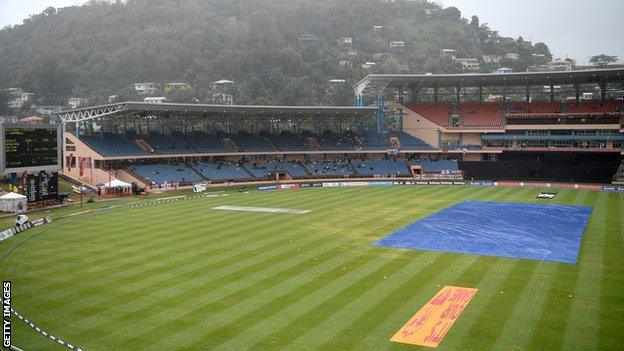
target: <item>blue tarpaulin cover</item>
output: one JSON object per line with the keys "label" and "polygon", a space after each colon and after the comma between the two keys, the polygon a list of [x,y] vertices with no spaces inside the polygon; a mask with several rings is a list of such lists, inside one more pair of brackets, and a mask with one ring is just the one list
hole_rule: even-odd
{"label": "blue tarpaulin cover", "polygon": [[592,211],[591,207],[555,205],[521,204],[515,203],[466,201],[445,209],[413,223],[378,241],[374,245],[386,247],[437,251],[558,262],[576,264],[582,237]]}

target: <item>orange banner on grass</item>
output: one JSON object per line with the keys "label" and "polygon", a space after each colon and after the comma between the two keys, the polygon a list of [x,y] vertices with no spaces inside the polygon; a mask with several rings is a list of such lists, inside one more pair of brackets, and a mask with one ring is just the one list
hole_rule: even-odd
{"label": "orange banner on grass", "polygon": [[422,346],[437,347],[451,327],[461,314],[467,305],[476,294],[478,289],[451,286],[446,286],[413,316],[390,340],[396,342]]}

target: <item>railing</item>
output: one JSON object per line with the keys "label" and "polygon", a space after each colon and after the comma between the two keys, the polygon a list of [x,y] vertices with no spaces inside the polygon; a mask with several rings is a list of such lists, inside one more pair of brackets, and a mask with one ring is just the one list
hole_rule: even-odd
{"label": "railing", "polygon": [[512,125],[539,124],[618,124],[622,125],[623,113],[570,113],[548,114],[529,114],[522,113],[518,114],[507,114],[505,118],[507,123]]}

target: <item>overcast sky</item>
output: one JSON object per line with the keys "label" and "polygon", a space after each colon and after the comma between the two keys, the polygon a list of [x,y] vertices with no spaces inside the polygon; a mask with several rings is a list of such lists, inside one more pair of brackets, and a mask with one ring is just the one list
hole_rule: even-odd
{"label": "overcast sky", "polygon": [[[482,23],[488,23],[493,30],[498,30],[501,35],[515,37],[522,36],[527,40],[547,43],[556,57],[572,57],[580,63],[586,63],[589,56],[602,53],[617,55],[620,60],[624,60],[624,48],[622,15],[624,11],[624,0],[514,0],[438,0],[443,6],[457,6],[462,12],[463,17],[468,18],[475,14],[479,17]],[[84,3],[84,0],[0,0],[0,27],[20,23],[31,14],[39,13],[48,6],[63,7]]]}
{"label": "overcast sky", "polygon": [[580,63],[587,63],[589,56],[604,53],[618,56],[619,60],[624,60],[624,42],[622,35],[624,24],[622,17],[624,10],[624,0],[595,0],[591,1],[577,0],[438,0],[445,6],[454,6],[461,10],[463,17],[468,18],[476,14],[480,19],[481,23],[488,23],[491,29],[498,30],[501,35],[515,37],[521,36],[526,40],[530,40],[534,42],[544,42],[549,45],[554,55],[561,58],[570,57],[575,59]]}

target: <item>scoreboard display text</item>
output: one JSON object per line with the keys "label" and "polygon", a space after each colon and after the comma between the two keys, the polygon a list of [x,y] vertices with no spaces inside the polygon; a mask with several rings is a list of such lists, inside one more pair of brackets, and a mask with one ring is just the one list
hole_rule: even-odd
{"label": "scoreboard display text", "polygon": [[40,173],[30,174],[25,178],[25,189],[28,202],[36,202],[56,199],[58,195],[58,173],[56,172],[51,173],[41,172]]}
{"label": "scoreboard display text", "polygon": [[9,127],[4,129],[4,157],[6,169],[16,169],[54,166],[59,164],[58,147],[58,132],[55,127],[43,128]]}
{"label": "scoreboard display text", "polygon": [[2,141],[1,145],[3,149],[1,154],[2,160],[2,168],[5,174],[27,172],[52,171],[57,171],[61,169],[60,148],[60,131],[58,126],[46,124],[34,125],[6,124],[2,126]]}

